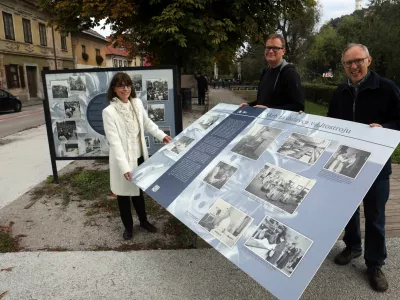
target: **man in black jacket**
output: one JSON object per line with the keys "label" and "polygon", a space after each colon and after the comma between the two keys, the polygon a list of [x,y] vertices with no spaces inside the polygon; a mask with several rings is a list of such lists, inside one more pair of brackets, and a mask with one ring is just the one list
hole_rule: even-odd
{"label": "man in black jacket", "polygon": [[204,105],[205,103],[205,96],[206,92],[208,89],[208,82],[205,76],[204,76],[202,72],[200,76],[196,76],[195,74],[195,79],[197,80],[198,96],[198,105]]}
{"label": "man in black jacket", "polygon": [[[368,70],[372,60],[366,46],[359,44],[349,44],[342,54],[342,62],[348,78],[347,82],[339,86],[335,92],[329,106],[328,117],[352,121],[367,124],[375,131],[382,127],[392,129],[398,129],[400,122],[400,95],[399,88],[391,81],[381,77],[375,72]],[[389,178],[391,174],[391,160],[389,159],[363,200],[366,223],[365,228],[365,249],[364,258],[367,266],[369,281],[372,288],[382,292],[388,290],[388,283],[381,269],[387,256],[385,240],[385,206],[389,196],[389,189],[390,185]],[[361,256],[362,251],[360,225],[360,211],[358,207],[345,229],[345,234],[343,239],[347,247],[335,257],[335,264],[346,265],[354,258]]]}
{"label": "man in black jacket", "polygon": [[271,108],[294,111],[304,111],[304,101],[303,97],[300,77],[296,71],[294,65],[288,63],[283,58],[285,51],[285,42],[283,37],[278,34],[272,34],[267,38],[264,54],[265,59],[268,63],[269,67],[263,71],[258,88],[257,97],[256,101],[249,103],[242,103],[240,107],[246,106],[248,105],[261,108]]}

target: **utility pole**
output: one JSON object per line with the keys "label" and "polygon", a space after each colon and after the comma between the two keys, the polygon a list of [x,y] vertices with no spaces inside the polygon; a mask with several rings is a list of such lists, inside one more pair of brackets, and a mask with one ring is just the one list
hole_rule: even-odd
{"label": "utility pole", "polygon": [[52,34],[53,46],[54,58],[55,66],[55,70],[57,70],[57,59],[56,52],[55,41],[54,32],[54,28],[52,25],[51,29],[52,27]]}

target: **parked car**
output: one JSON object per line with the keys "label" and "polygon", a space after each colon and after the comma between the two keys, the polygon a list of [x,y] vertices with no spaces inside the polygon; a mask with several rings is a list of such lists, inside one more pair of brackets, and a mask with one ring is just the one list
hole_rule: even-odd
{"label": "parked car", "polygon": [[0,88],[0,111],[10,111],[12,110],[16,112],[20,112],[22,108],[22,104],[18,97],[11,94],[5,90]]}

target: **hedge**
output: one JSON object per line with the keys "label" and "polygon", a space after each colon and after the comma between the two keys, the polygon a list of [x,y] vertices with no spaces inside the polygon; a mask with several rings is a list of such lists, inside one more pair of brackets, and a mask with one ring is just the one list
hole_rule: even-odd
{"label": "hedge", "polygon": [[318,84],[302,83],[304,94],[305,99],[316,103],[327,105],[329,104],[332,98],[333,92],[336,90],[337,86],[324,85]]}

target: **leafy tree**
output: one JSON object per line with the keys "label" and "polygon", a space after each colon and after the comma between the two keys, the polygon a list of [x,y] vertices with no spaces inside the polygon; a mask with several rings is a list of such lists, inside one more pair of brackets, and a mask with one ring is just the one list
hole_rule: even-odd
{"label": "leafy tree", "polygon": [[310,4],[297,11],[288,13],[284,12],[277,22],[277,31],[281,33],[285,40],[286,46],[286,56],[289,61],[293,63],[299,63],[307,53],[308,48],[312,39],[316,25],[320,19],[320,7],[315,4],[317,3],[310,3]]}
{"label": "leafy tree", "polygon": [[130,42],[132,46],[132,52],[143,54],[150,58],[153,64],[175,64],[187,70],[197,70],[211,64],[216,56],[225,51],[234,51],[246,41],[260,39],[269,33],[269,29],[284,10],[288,13],[296,11],[313,0],[276,0],[272,1],[262,0],[129,0],[106,0],[102,1],[84,0],[37,0],[40,7],[49,13],[52,18],[51,23],[55,25],[60,31],[69,32],[79,31],[97,26],[103,18],[114,32],[114,40],[122,39]]}

